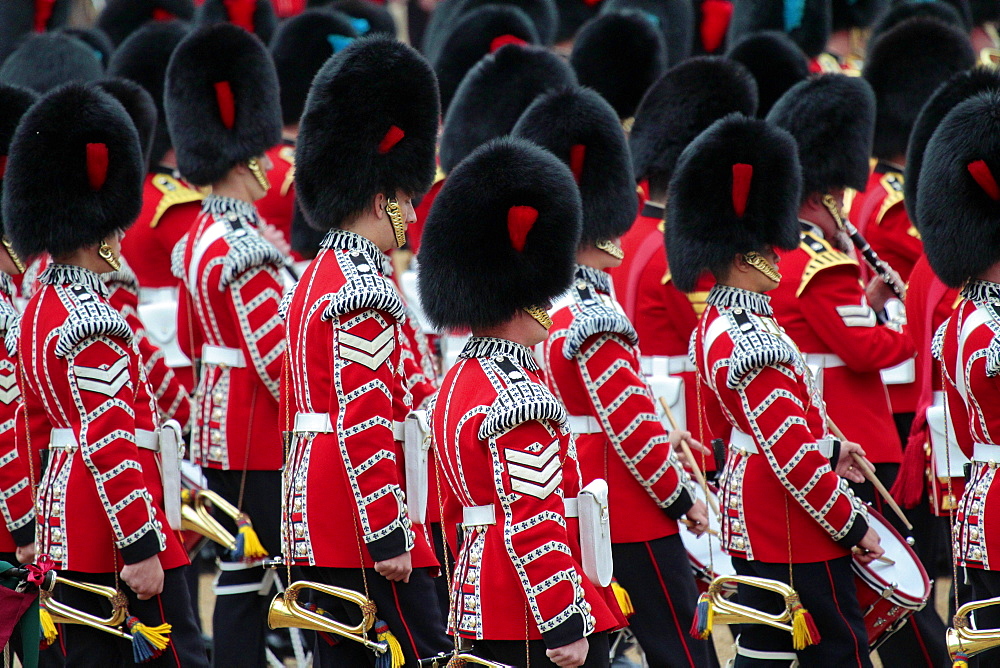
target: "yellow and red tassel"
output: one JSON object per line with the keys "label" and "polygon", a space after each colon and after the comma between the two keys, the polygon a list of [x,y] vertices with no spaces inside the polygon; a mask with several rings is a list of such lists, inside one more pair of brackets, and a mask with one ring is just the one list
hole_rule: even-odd
{"label": "yellow and red tassel", "polygon": [[821,638],[820,634],[811,615],[803,606],[797,596],[788,600],[789,610],[792,615],[792,625],[793,647],[796,650],[801,650],[820,642]]}
{"label": "yellow and red tassel", "polygon": [[700,639],[707,639],[712,634],[714,619],[714,609],[711,602],[711,595],[707,592],[700,595],[696,607],[695,614],[693,618],[690,634],[693,638]]}
{"label": "yellow and red tassel", "polygon": [[374,625],[374,629],[378,641],[388,643],[388,650],[382,654],[377,656],[375,664],[375,668],[402,668],[405,663],[405,657],[403,653],[402,648],[398,640],[383,620],[377,620]]}
{"label": "yellow and red tassel", "polygon": [[162,655],[170,641],[169,635],[171,631],[171,625],[166,623],[153,627],[146,626],[134,616],[129,616],[126,621],[126,626],[132,638],[134,662],[139,663],[144,663],[152,660]]}
{"label": "yellow and red tassel", "polygon": [[627,618],[635,614],[635,610],[628,591],[619,584],[616,580],[612,580],[611,585],[612,591],[623,615]]}
{"label": "yellow and red tassel", "polygon": [[958,651],[955,656],[952,664],[953,668],[969,668],[969,655],[963,651]]}
{"label": "yellow and red tassel", "polygon": [[255,531],[249,518],[246,514],[241,513],[237,519],[238,533],[236,539],[236,545],[233,551],[234,558],[247,562],[257,561],[265,558],[269,556]]}
{"label": "yellow and red tassel", "polygon": [[58,635],[58,631],[50,612],[44,607],[40,607],[39,612],[41,636],[40,641],[40,649],[46,649],[56,642]]}

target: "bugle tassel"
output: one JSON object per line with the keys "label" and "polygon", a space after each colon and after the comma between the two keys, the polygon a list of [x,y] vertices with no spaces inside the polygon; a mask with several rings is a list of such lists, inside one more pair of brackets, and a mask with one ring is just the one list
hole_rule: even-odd
{"label": "bugle tassel", "polygon": [[952,668],[969,668],[969,656],[963,652],[958,652],[955,656],[953,661]]}
{"label": "bugle tassel", "polygon": [[611,584],[612,591],[616,599],[623,616],[627,618],[632,616],[635,612],[630,596],[627,590],[623,587],[614,579]]}
{"label": "bugle tassel", "polygon": [[714,616],[710,593],[707,592],[700,595],[697,604],[691,627],[690,634],[693,638],[705,640],[709,638],[713,630]]}
{"label": "bugle tassel", "polygon": [[402,668],[405,663],[405,657],[403,653],[402,648],[398,640],[383,620],[377,620],[373,627],[378,641],[387,643],[388,651],[376,656],[376,668]]}
{"label": "bugle tassel", "polygon": [[805,609],[797,595],[786,598],[786,603],[792,615],[792,632],[794,649],[801,650],[820,642],[821,636],[810,613]]}
{"label": "bugle tassel", "polygon": [[159,657],[169,644],[170,640],[171,625],[166,623],[154,627],[150,627],[144,624],[135,616],[129,616],[126,620],[126,626],[132,637],[133,656],[136,663],[144,663]]}
{"label": "bugle tassel", "polygon": [[54,644],[58,637],[58,630],[49,611],[44,607],[40,607],[39,612],[41,637],[40,640],[40,648],[44,650]]}
{"label": "bugle tassel", "polygon": [[236,538],[236,545],[233,553],[235,558],[247,562],[256,561],[267,557],[268,555],[252,525],[252,524],[247,514],[241,512],[237,518],[238,534]]}

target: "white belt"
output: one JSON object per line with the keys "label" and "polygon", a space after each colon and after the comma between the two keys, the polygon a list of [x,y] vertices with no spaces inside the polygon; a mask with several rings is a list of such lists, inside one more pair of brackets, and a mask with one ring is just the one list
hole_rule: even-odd
{"label": "white belt", "polygon": [[687,355],[677,355],[673,356],[640,356],[640,366],[643,373],[648,376],[652,376],[675,375],[685,371],[692,372],[696,370],[694,366]]}
{"label": "white belt", "polygon": [[[758,454],[759,450],[755,441],[751,436],[741,431],[733,428],[730,438],[730,446],[747,454]],[[823,438],[816,441],[817,447],[820,453],[828,459],[833,456],[833,449],[834,439],[830,438]]]}
{"label": "white belt", "polygon": [[568,416],[568,422],[570,431],[575,434],[585,434],[602,433],[603,430],[598,420],[592,416]]}
{"label": "white belt", "polygon": [[804,353],[805,362],[809,366],[824,369],[842,367],[846,365],[843,359],[836,355],[831,353],[822,354],[812,353]]}
{"label": "white belt", "polygon": [[[79,446],[73,429],[69,428],[53,428],[50,433],[50,439],[49,448],[53,450],[60,450],[73,451]],[[140,429],[135,429],[135,440],[137,447],[157,452],[160,450],[159,436],[159,432]]]}
{"label": "white belt", "polygon": [[139,289],[139,300],[141,304],[146,304],[164,302],[176,302],[178,299],[178,289],[175,287],[142,288]]}
{"label": "white belt", "polygon": [[974,443],[972,460],[981,463],[1000,463],[1000,446],[992,444],[982,443]]}
{"label": "white belt", "polygon": [[[463,507],[463,526],[468,527],[494,525],[496,524],[496,517],[495,506],[491,504],[482,506],[468,507]],[[578,507],[578,499],[575,497],[563,499],[565,517],[572,518],[579,516]]]}
{"label": "white belt", "polygon": [[[295,415],[293,433],[332,433],[334,430],[329,413],[311,413],[301,412]],[[394,439],[401,441],[405,440],[405,422],[399,421],[393,421],[392,426]]]}
{"label": "white belt", "polygon": [[224,347],[205,344],[202,348],[202,352],[201,359],[203,363],[208,364],[224,366],[235,368],[241,368],[247,366],[241,349]]}

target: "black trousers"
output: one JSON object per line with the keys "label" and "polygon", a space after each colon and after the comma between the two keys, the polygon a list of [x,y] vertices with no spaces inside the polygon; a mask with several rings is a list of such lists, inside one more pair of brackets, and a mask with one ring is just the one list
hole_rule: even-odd
{"label": "black trousers", "polygon": [[650,668],[689,668],[718,667],[718,661],[712,641],[695,639],[689,634],[699,594],[684,545],[679,534],[646,542],[612,544],[614,574],[619,584],[628,592],[636,612],[629,620],[630,627],[643,650]]}
{"label": "black trousers", "polygon": [[[265,582],[266,570],[262,567],[244,568],[242,562],[234,562],[228,552],[219,546],[218,551],[222,568],[215,587],[217,597],[213,615],[213,665],[217,668],[264,668],[266,664],[267,611],[276,589]],[[249,515],[255,531],[270,556],[281,554],[280,528],[281,496],[281,471],[246,471],[241,510]],[[244,473],[240,471],[225,471],[204,468],[203,472],[210,488],[238,508],[240,488]],[[234,520],[216,511],[215,516],[226,529],[236,535],[237,529]]]}
{"label": "black trousers", "polygon": [[[151,667],[206,668],[209,664],[200,632],[194,620],[184,572],[187,567],[164,570],[163,593],[146,601],[140,601],[128,586],[121,582],[120,589],[127,595],[129,613],[148,626],[156,626],[165,622],[171,625],[171,642],[160,657],[140,665]],[[134,665],[132,645],[126,640],[84,625],[64,624],[60,628],[66,650],[65,665],[75,668],[105,668]],[[77,588],[59,585],[56,594],[59,600],[79,610],[106,617],[111,608],[104,598]],[[65,571],[59,574],[75,581],[111,586],[115,585],[114,573],[99,574]]]}
{"label": "black trousers", "polygon": [[[533,668],[543,668],[557,666],[546,655],[547,648],[542,640],[533,640],[529,642],[508,640],[500,641],[480,640],[475,642],[472,653],[482,658],[520,668],[530,665]],[[590,646],[584,668],[607,668],[610,664],[609,638],[605,631],[588,636]]]}
{"label": "black trousers", "polygon": [[[794,651],[791,633],[761,624],[742,624],[738,645],[750,651],[794,653],[803,667],[826,668],[871,667],[866,631],[857,598],[850,556],[828,561],[793,565],[794,586],[806,610],[812,615],[822,639],[819,643],[802,650]],[[737,591],[740,603],[771,614],[782,612],[785,606],[783,599],[775,593],[758,588],[740,585]],[[733,557],[733,564],[738,574],[789,582],[789,565],[747,560]],[[735,668],[789,666],[792,660],[775,661],[738,655],[734,664]]]}
{"label": "black trousers", "polygon": [[[360,569],[303,567],[302,572],[307,579],[363,593],[366,580],[369,596],[377,605],[377,618],[385,622],[402,647],[407,666],[416,666],[419,659],[433,657],[453,649],[453,641],[446,635],[445,622],[441,616],[434,580],[426,568],[414,568],[408,583],[391,582],[371,569]],[[362,667],[375,665],[375,653],[357,642],[341,638],[333,645],[321,637],[315,641],[314,664],[316,668]],[[362,617],[359,607],[353,603],[330,597],[315,597],[314,601],[333,618],[353,625],[359,623]]]}
{"label": "black trousers", "polygon": [[[966,572],[972,587],[973,599],[978,600],[1000,596],[1000,571],[991,571],[968,568]],[[990,606],[976,611],[973,615],[974,626],[978,629],[993,629],[1000,628],[1000,606]],[[1000,649],[993,649],[969,658],[969,667],[994,667],[1000,665]]]}
{"label": "black trousers", "polygon": [[454,573],[454,560],[445,545],[443,537],[443,525],[439,523],[433,523],[429,525],[435,554],[441,567],[441,576],[434,579],[442,620],[447,624],[450,608],[450,583],[446,574]]}

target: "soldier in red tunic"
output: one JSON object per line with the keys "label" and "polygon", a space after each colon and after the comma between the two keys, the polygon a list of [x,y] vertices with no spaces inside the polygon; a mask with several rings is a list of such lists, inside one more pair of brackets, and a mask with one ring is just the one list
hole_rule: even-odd
{"label": "soldier in red tunic", "polygon": [[622,253],[617,243],[634,221],[635,190],[627,144],[613,109],[597,93],[580,87],[544,95],[531,105],[513,132],[547,149],[568,164],[578,184],[583,204],[583,225],[573,286],[552,305],[551,314],[554,324],[542,348],[542,365],[548,386],[566,407],[577,450],[584,484],[597,478],[608,480],[612,547],[616,579],[629,593],[636,612],[629,621],[650,667],[718,665],[710,642],[689,636],[698,594],[687,553],[678,533],[678,519],[684,514],[693,525],[690,530],[698,535],[708,527],[705,502],[693,500],[687,477],[673,451],[687,432],[667,433],[657,417],[657,404],[641,372],[636,333],[612,295],[610,276],[604,270],[619,263]]}
{"label": "soldier in red tunic", "polygon": [[[996,470],[1000,455],[1000,426],[993,406],[997,399],[998,351],[997,333],[1000,322],[1000,257],[997,243],[1000,218],[1000,186],[996,177],[1000,172],[1000,96],[995,90],[969,98],[953,108],[934,132],[924,155],[916,210],[928,260],[938,277],[949,287],[962,287],[962,301],[934,337],[933,354],[941,366],[945,381],[949,436],[973,462],[954,523],[955,558],[971,584],[975,600],[1000,596],[1000,576],[997,572],[997,531],[986,524],[998,502]],[[996,628],[1000,623],[995,607],[975,612],[976,628]],[[969,665],[996,665],[997,650],[969,659]]]}
{"label": "soldier in red tunic", "polygon": [[[451,632],[472,643],[472,652],[483,658],[517,666],[609,666],[607,631],[620,626],[602,591],[582,569],[578,514],[582,479],[564,405],[546,387],[530,347],[544,341],[552,322],[544,309],[571,284],[582,206],[570,169],[548,152],[522,139],[503,138],[482,146],[451,173],[435,204],[424,235],[421,300],[432,323],[443,329],[469,328],[474,334],[445,377],[435,403],[432,420],[435,448],[453,503],[462,508],[461,539],[452,585]],[[587,543],[595,555],[611,546],[596,535]]]}
{"label": "soldier in red tunic", "polygon": [[[241,512],[237,554],[226,555],[216,587],[217,600],[213,620],[215,665],[263,665],[265,620],[271,580],[260,565],[259,558],[279,553],[281,468],[284,461],[278,403],[285,330],[278,314],[285,256],[261,235],[254,202],[268,191],[265,151],[279,141],[281,124],[277,82],[271,58],[260,41],[238,27],[223,22],[191,32],[175,49],[166,74],[165,108],[181,174],[194,185],[213,186],[191,228],[173,251],[173,273],[181,281],[178,317],[180,346],[198,369],[190,450],[192,461],[202,466],[210,488],[224,497]],[[221,521],[237,536],[237,526],[226,516]],[[253,542],[248,517],[261,542]]]}
{"label": "soldier in red tunic", "polygon": [[[26,258],[46,251],[52,258],[22,316],[17,346],[25,418],[15,426],[27,445],[30,483],[36,485],[36,553],[50,555],[65,578],[117,587],[127,596],[129,611],[146,625],[172,624],[171,640],[155,665],[202,666],[208,665],[183,578],[187,557],[167,518],[181,499],[167,495],[179,472],[164,449],[179,447],[159,420],[131,327],[107,302],[108,290],[100,275],[116,268],[120,235],[138,213],[141,202],[142,155],[136,131],[123,106],[98,88],[74,83],[49,94],[26,113],[12,142],[4,184],[5,227],[16,250]],[[122,639],[86,626],[68,625],[63,628],[68,665],[125,665],[132,662],[132,649]],[[101,599],[67,586],[57,593],[61,601],[91,614],[101,614]],[[34,469],[36,453],[48,451],[45,470]]]}
{"label": "soldier in red tunic", "polygon": [[[298,141],[298,200],[310,226],[328,231],[320,251],[285,302],[288,356],[281,396],[283,421],[292,435],[284,478],[283,541],[285,556],[313,580],[363,593],[377,604],[378,613],[400,643],[408,666],[450,649],[432,578],[439,567],[423,526],[414,524],[407,507],[408,491],[403,448],[404,424],[412,405],[406,374],[404,331],[405,307],[392,282],[383,275],[384,252],[405,242],[405,227],[413,218],[412,198],[429,189],[434,170],[434,149],[439,110],[436,82],[428,63],[411,48],[387,37],[355,41],[329,60],[318,72],[303,114]],[[323,665],[374,665],[375,655],[358,643],[341,642],[332,647],[316,643]],[[359,613],[354,605],[333,603],[324,607],[343,622]]]}
{"label": "soldier in red tunic", "polygon": [[[857,600],[851,566],[851,548],[857,545],[866,561],[882,554],[877,533],[867,526],[863,505],[837,473],[860,480],[849,453],[859,451],[858,445],[831,440],[824,423],[825,409],[806,361],[774,318],[767,292],[778,287],[777,248],[792,249],[800,241],[797,222],[801,177],[794,139],[789,134],[762,121],[732,115],[714,124],[689,146],[679,161],[671,187],[668,213],[667,246],[675,280],[682,289],[691,289],[702,272],[709,268],[717,280],[692,340],[691,355],[698,369],[698,382],[717,397],[733,429],[721,492],[723,548],[730,554],[737,573],[791,583],[812,616],[822,639],[818,644],[793,652],[792,635],[760,624],[744,625],[738,642],[736,666],[788,665],[797,658],[802,665],[822,667],[869,666],[867,634]],[[777,599],[753,587],[739,585],[739,603],[772,613]]]}

